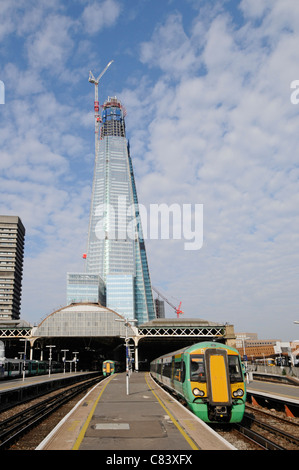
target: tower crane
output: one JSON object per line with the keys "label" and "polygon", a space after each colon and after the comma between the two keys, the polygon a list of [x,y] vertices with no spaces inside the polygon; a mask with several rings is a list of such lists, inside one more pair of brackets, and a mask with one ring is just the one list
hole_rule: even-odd
{"label": "tower crane", "polygon": [[91,71],[89,73],[89,81],[90,83],[94,83],[95,87],[95,99],[94,103],[95,119],[95,157],[97,160],[98,152],[98,140],[99,128],[100,120],[99,107],[98,88],[98,84],[101,78],[113,62],[113,60],[111,60],[96,79]]}
{"label": "tower crane", "polygon": [[175,307],[164,295],[160,293],[156,287],[152,286],[152,288],[158,295],[159,296],[165,301],[176,311],[177,317],[178,318],[180,317],[178,316],[184,313],[181,309],[181,305],[182,303],[181,301],[178,307]]}

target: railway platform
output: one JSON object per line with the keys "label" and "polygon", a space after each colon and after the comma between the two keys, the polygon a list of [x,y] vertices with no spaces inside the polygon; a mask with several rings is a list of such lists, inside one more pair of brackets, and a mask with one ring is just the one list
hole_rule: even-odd
{"label": "railway platform", "polygon": [[7,391],[12,390],[29,387],[36,384],[66,380],[66,381],[71,378],[82,377],[87,378],[97,374],[94,372],[74,372],[72,373],[68,372],[66,373],[53,373],[50,375],[46,374],[34,376],[25,377],[25,381],[21,378],[13,378],[6,380],[0,381],[0,394]]}
{"label": "railway platform", "polygon": [[100,374],[95,372],[78,372],[76,373],[57,373],[50,375],[45,375],[25,377],[24,381],[19,378],[13,378],[8,380],[0,381],[0,412],[13,404],[17,405],[29,399],[32,399],[42,394],[40,393],[48,393],[57,390],[61,387],[71,385],[78,382],[90,379]]}
{"label": "railway platform", "polygon": [[274,383],[265,381],[261,381],[251,380],[247,386],[247,391],[254,392],[258,392],[272,395],[273,397],[276,396],[286,400],[286,401],[290,400],[299,403],[299,385],[290,385],[281,383]]}
{"label": "railway platform", "polygon": [[257,381],[253,380],[247,384],[247,401],[251,401],[253,404],[265,406],[266,404],[276,406],[277,404],[279,409],[283,409],[288,417],[299,417],[299,386],[294,384],[293,385],[280,383],[276,383],[264,381]]}
{"label": "railway platform", "polygon": [[129,394],[127,394],[126,373],[119,373],[105,379],[94,387],[55,428],[35,450],[79,450],[140,451],[161,450],[174,451],[219,450],[235,450],[235,448],[157,385],[148,373],[133,373],[129,380]]}

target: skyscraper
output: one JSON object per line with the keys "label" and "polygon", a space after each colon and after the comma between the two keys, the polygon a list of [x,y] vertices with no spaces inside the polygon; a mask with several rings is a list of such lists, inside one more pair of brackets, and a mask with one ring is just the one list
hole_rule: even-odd
{"label": "skyscraper", "polygon": [[107,99],[102,107],[101,125],[95,164],[91,203],[90,218],[86,259],[86,269],[85,278],[73,273],[68,275],[68,302],[94,299],[94,284],[98,281],[99,291],[99,302],[130,319],[134,318],[140,323],[155,319],[155,312],[146,253],[138,207],[138,201],[129,146],[126,138],[125,121],[125,113],[121,103],[116,97]]}
{"label": "skyscraper", "polygon": [[0,216],[0,320],[18,320],[20,317],[20,312],[22,285],[24,247],[25,229],[19,217],[15,216]]}

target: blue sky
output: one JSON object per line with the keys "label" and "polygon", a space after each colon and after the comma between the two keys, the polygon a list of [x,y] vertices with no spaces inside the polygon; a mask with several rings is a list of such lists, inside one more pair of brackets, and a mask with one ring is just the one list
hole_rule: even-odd
{"label": "blue sky", "polygon": [[[299,228],[298,157],[299,106],[291,102],[291,82],[299,79],[299,3],[292,0],[201,1],[197,0],[50,0],[0,0],[0,78],[5,86],[5,104],[0,104],[0,213],[20,216],[26,228],[26,242],[22,304],[22,318],[34,323],[66,303],[66,273],[83,270],[82,254],[86,248],[94,154],[93,86],[88,81],[89,69],[97,76],[111,59],[115,60],[101,80],[99,90],[100,102],[115,94],[127,109],[126,125],[140,203],[147,206],[154,203],[203,204],[204,218],[203,247],[196,251],[185,251],[183,240],[150,240],[146,243],[152,283],[175,303],[182,301],[184,316],[233,323],[236,331],[258,332],[259,338],[298,339],[299,333],[292,320],[299,320],[298,303]],[[167,316],[176,316],[170,309]]]}

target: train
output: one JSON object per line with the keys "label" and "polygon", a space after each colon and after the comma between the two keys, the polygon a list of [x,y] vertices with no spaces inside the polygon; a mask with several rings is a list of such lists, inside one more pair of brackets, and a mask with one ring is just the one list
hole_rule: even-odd
{"label": "train", "polygon": [[201,342],[157,358],[150,363],[150,373],[155,380],[169,389],[198,417],[206,423],[237,423],[242,421],[244,415],[246,398],[246,386],[244,376],[244,371],[239,352],[235,349],[224,344],[215,342]]}
{"label": "train", "polygon": [[[28,360],[16,359],[10,359],[6,358],[4,359],[0,359],[0,379],[19,378],[23,376],[24,368],[25,370],[25,376],[33,376],[47,374],[49,371],[49,361]],[[63,364],[53,361],[51,363],[51,373],[63,372]]]}
{"label": "train", "polygon": [[262,365],[273,366],[277,365],[275,363],[275,359],[273,358],[265,358],[261,359],[255,359],[254,363],[258,365]]}
{"label": "train", "polygon": [[119,364],[117,361],[109,360],[105,360],[102,365],[102,372],[105,377],[111,375],[115,373],[119,370]]}

